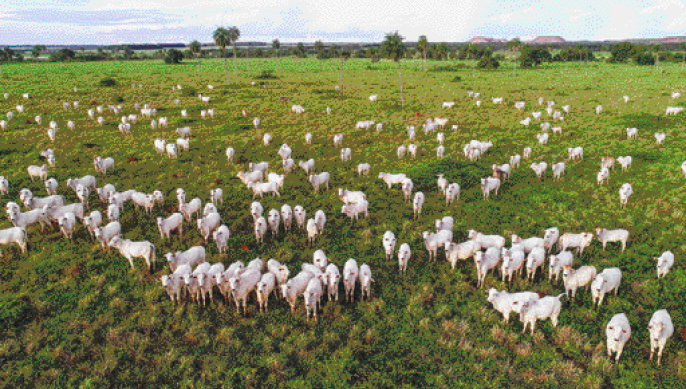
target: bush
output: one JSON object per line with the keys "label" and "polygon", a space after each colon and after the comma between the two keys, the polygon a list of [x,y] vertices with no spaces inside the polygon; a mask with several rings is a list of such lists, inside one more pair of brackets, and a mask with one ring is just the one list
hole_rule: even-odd
{"label": "bush", "polygon": [[624,62],[635,54],[636,54],[636,47],[632,44],[628,42],[622,42],[613,46],[611,49],[611,62],[614,63],[620,62]]}
{"label": "bush", "polygon": [[120,102],[120,103],[125,101],[125,99],[121,96],[117,96],[115,100],[117,101],[115,102]]}
{"label": "bush", "polygon": [[552,61],[552,57],[550,53],[544,48],[540,47],[535,47],[527,45],[523,45],[520,49],[520,54],[519,59],[522,67],[532,67],[535,65],[539,65],[543,62],[547,62]]}
{"label": "bush", "polygon": [[639,65],[647,66],[651,66],[655,64],[655,59],[652,55],[647,53],[642,53],[644,54],[637,54],[634,58],[635,63]]}
{"label": "bush", "polygon": [[476,66],[479,69],[496,69],[498,68],[500,64],[498,60],[491,56],[483,56],[479,61]]}
{"label": "bush", "polygon": [[461,77],[460,76],[456,76],[450,81],[453,82],[459,82],[461,81]]}
{"label": "bush", "polygon": [[466,69],[469,67],[464,64],[459,64],[437,66],[436,66],[430,69],[428,71],[435,72],[452,71],[456,71]]}
{"label": "bush", "polygon": [[526,58],[521,61],[521,67],[525,68],[529,68],[533,67],[535,63],[533,59],[531,58]]}
{"label": "bush", "polygon": [[174,49],[169,49],[171,50],[168,50],[165,56],[164,61],[166,64],[177,64],[181,62],[183,60],[184,56],[182,52],[178,50]]}
{"label": "bush", "polygon": [[104,78],[99,81],[99,85],[105,87],[107,87],[116,86],[117,84],[116,80],[112,78]]}
{"label": "bush", "polygon": [[278,79],[278,77],[273,74],[273,70],[262,70],[262,72],[255,78],[260,79]]}

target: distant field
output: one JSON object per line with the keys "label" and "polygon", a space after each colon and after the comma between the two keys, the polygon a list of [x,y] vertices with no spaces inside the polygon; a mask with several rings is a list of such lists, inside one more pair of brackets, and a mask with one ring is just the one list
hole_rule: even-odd
{"label": "distant field", "polygon": [[[16,247],[0,246],[0,387],[272,388],[677,388],[686,383],[686,308],[684,177],[679,166],[686,158],[685,115],[665,117],[666,105],[686,105],[682,65],[664,64],[659,68],[598,64],[551,64],[535,70],[473,71],[469,61],[465,70],[421,72],[423,61],[403,61],[406,107],[400,107],[397,66],[389,61],[350,60],[344,63],[342,95],[333,90],[339,79],[338,60],[239,60],[239,82],[227,86],[223,60],[190,61],[171,67],[159,61],[3,65],[0,93],[11,93],[9,100],[0,100],[0,112],[15,111],[8,130],[0,132],[0,174],[10,179],[10,195],[0,196],[2,209],[26,186],[37,196],[47,195],[43,183],[30,181],[26,167],[41,164],[39,152],[53,147],[58,165],[50,171],[68,202],[78,201],[65,180],[94,173],[92,157],[114,157],[117,166],[111,175],[98,178],[98,186],[114,183],[118,190],[163,191],[167,203],[150,215],[127,204],[121,218],[124,237],[156,244],[158,263],[150,275],[140,259],[133,272],[123,256],[96,246],[80,223],[73,242],[66,241],[56,228],[43,234],[37,226],[29,227],[29,253],[23,256]],[[175,189],[181,187],[205,203],[212,188],[223,187],[226,200],[219,210],[231,233],[228,255],[220,256],[213,241],[206,245],[210,262],[274,258],[287,264],[294,276],[319,247],[341,268],[349,257],[371,266],[375,280],[372,302],[324,302],[319,321],[306,322],[302,298],[294,315],[283,300],[271,299],[268,313],[260,314],[253,295],[245,318],[215,292],[215,303],[206,309],[188,303],[174,307],[158,280],[170,271],[162,254],[204,243],[194,223],[185,225],[183,239],[161,240],[154,218],[169,215],[176,206]],[[601,309],[593,309],[589,292],[581,289],[573,303],[564,298],[559,326],[554,329],[549,320],[537,323],[535,335],[523,334],[520,319],[513,314],[508,325],[486,300],[487,287],[556,295],[565,291],[561,282],[550,284],[545,276],[530,284],[518,277],[509,287],[491,272],[486,279],[486,289],[477,289],[474,262],[460,263],[453,271],[440,250],[439,262],[430,262],[420,233],[433,229],[434,219],[447,215],[455,217],[454,241],[466,241],[468,229],[507,236],[542,236],[543,229],[557,225],[562,232],[595,232],[595,227],[624,228],[632,233],[625,253],[612,242],[605,252],[597,239],[574,264],[622,268],[624,278],[617,297],[607,295]],[[315,247],[307,247],[304,232],[268,236],[265,244],[256,245],[249,208],[252,196],[235,175],[250,162],[268,161],[273,172],[283,173],[277,150],[283,142],[291,146],[294,161],[315,158],[317,172],[330,171],[332,188],[315,195],[301,168],[287,176],[281,198],[264,197],[265,213],[285,203],[304,206],[310,218],[318,208],[326,212],[328,222]],[[116,129],[119,119],[105,108],[103,128],[88,117],[85,110],[96,105],[121,104],[129,115],[135,102],[150,104],[171,121],[168,129],[151,130],[148,120],[139,121],[126,138]],[[537,109],[538,96],[572,107],[562,123],[563,135],[551,135],[548,145],[537,145],[538,122],[526,128],[518,122]],[[648,319],[658,309],[669,309],[676,328],[659,367],[649,360]],[[528,145],[534,152],[488,202],[481,199],[479,179],[491,174],[491,165],[504,163]],[[605,326],[612,316],[623,311],[628,316],[634,331],[618,365],[608,361],[605,346]],[[398,187],[390,190],[377,177],[381,171],[407,174],[427,197],[422,216],[416,222]],[[365,191],[370,202],[370,215],[351,226],[336,195],[338,187]],[[176,140],[176,127],[192,127],[191,150],[173,161],[155,154],[153,139]],[[413,251],[406,277],[399,274],[397,260],[386,261],[380,239],[386,230],[395,232],[399,244],[408,242]],[[555,163],[566,159],[568,147],[583,146],[586,159],[568,163],[564,180],[553,182],[550,167],[541,183],[528,166],[533,162]],[[599,188],[595,182],[601,156],[633,155],[633,165],[626,173],[616,166],[607,184]],[[447,116],[445,159],[436,159],[436,134],[424,135],[419,128],[428,117]],[[460,202],[449,207],[437,196],[436,175],[440,173],[461,186]],[[490,140],[495,144],[478,163],[467,162],[462,154],[462,146],[473,139]],[[409,144],[405,125],[417,125],[418,158],[397,160],[396,147]],[[677,260],[668,276],[658,282],[653,257],[671,249]],[[342,163],[331,138],[338,132],[344,134],[343,146],[352,148],[352,162]],[[216,118],[201,120],[198,93],[211,95]],[[635,191],[626,210],[619,207],[618,188],[628,181]],[[356,121],[370,119],[384,124],[382,133],[354,129]],[[278,80],[265,80],[266,88],[249,84],[264,69],[272,69]],[[60,128],[54,144],[45,136],[48,121],[57,120]],[[373,165],[369,177],[357,178],[356,166],[364,161]],[[657,147],[653,135],[658,129],[668,132],[664,146]],[[229,145],[236,150],[236,165],[227,164],[224,152]],[[60,102],[79,100],[81,109],[64,111]],[[466,91],[481,92],[483,103],[478,109]],[[638,140],[626,141],[626,127],[638,127]],[[99,79],[116,78],[117,87],[99,87]],[[304,115],[291,114],[291,103],[306,107]],[[93,195],[90,207],[103,211],[107,208]],[[517,99],[527,103],[524,113],[512,108]],[[264,132],[273,134],[272,145],[261,145]],[[490,97],[504,96],[505,106],[493,105]],[[306,132],[314,133],[313,146],[303,144]],[[455,100],[454,109],[441,109],[441,102]],[[0,229],[12,226],[3,211]],[[17,115],[14,106],[25,103],[27,112]],[[669,93],[679,90],[685,96],[673,101]],[[263,122],[257,131],[251,123],[256,115]],[[599,103],[605,108],[599,117],[593,110]],[[67,129],[67,120],[76,122],[76,131]],[[229,76],[233,82],[233,59],[229,59]],[[181,118],[180,109],[188,108],[189,118]],[[23,92],[31,93],[31,101],[20,99]],[[379,94],[378,102],[368,102],[371,94]],[[131,89],[132,82],[143,84],[143,89]],[[42,114],[43,127],[32,120]],[[429,63],[429,68],[454,63]]]}

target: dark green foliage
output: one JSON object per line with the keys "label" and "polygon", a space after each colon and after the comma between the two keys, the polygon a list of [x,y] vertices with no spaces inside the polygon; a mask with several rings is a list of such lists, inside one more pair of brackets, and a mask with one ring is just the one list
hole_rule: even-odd
{"label": "dark green foliage", "polygon": [[632,43],[626,42],[622,42],[613,46],[611,49],[611,62],[625,62],[636,54],[636,49]]}
{"label": "dark green foliage", "polygon": [[636,64],[644,66],[651,66],[655,64],[655,58],[652,54],[648,53],[642,53],[634,56],[633,59]]}
{"label": "dark green foliage", "polygon": [[303,43],[301,42],[299,42],[296,46],[295,51],[294,53],[296,57],[301,58],[306,58],[307,56],[307,52]]}
{"label": "dark green foliage", "polygon": [[486,56],[485,56],[480,59],[476,66],[479,69],[484,69],[488,70],[493,69],[497,69],[500,65],[499,61],[497,59],[490,55]]}
{"label": "dark green foliage", "polygon": [[460,63],[459,64],[441,65],[430,68],[429,71],[434,72],[444,72],[457,71],[467,69],[470,67],[464,64]]}
{"label": "dark green foliage", "polygon": [[273,74],[273,70],[269,69],[264,69],[266,70],[262,70],[260,74],[255,78],[259,79],[278,79],[279,77]]}
{"label": "dark green foliage", "polygon": [[553,57],[553,61],[569,62],[572,61],[596,61],[596,58],[588,47],[584,47],[580,46],[563,48],[560,52]]}
{"label": "dark green foliage", "polygon": [[49,56],[49,61],[53,62],[64,61],[70,61],[74,59],[76,55],[74,51],[70,49],[65,48],[54,52],[51,52]]}
{"label": "dark green foliage", "polygon": [[99,85],[103,87],[107,87],[116,86],[117,84],[116,80],[112,78],[104,78],[99,81]]}
{"label": "dark green foliage", "polygon": [[542,47],[537,46],[525,45],[520,46],[520,53],[519,60],[522,67],[527,68],[539,65],[544,62],[548,62],[552,61],[552,57],[548,50]]}
{"label": "dark green foliage", "polygon": [[461,81],[461,77],[456,75],[452,80],[451,78],[451,82],[459,82]]}
{"label": "dark green foliage", "polygon": [[380,51],[383,56],[396,62],[400,61],[403,57],[407,50],[407,49],[403,42],[404,39],[405,38],[399,35],[398,31],[391,33],[387,33],[385,39],[382,43]]}
{"label": "dark green foliage", "polygon": [[195,40],[190,43],[189,48],[193,54],[199,54],[201,51],[201,45],[199,41]]}
{"label": "dark green foliage", "polygon": [[164,60],[166,64],[177,64],[181,62],[183,60],[184,56],[182,52],[178,50],[174,49],[169,49],[171,50],[168,50],[165,56]]}

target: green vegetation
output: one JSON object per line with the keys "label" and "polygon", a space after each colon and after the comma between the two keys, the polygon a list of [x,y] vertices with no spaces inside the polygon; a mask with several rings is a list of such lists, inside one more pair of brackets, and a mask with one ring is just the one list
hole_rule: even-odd
{"label": "green vegetation", "polygon": [[166,53],[164,61],[167,64],[179,64],[184,58],[184,56],[182,52],[178,50],[174,49],[169,49]]}
{"label": "green vegetation", "polygon": [[525,68],[529,68],[540,65],[544,62],[549,62],[553,59],[550,53],[546,48],[537,46],[527,45],[521,45],[520,48],[520,52],[519,61],[521,62],[521,66]]}
{"label": "green vegetation", "polygon": [[112,78],[103,78],[97,83],[101,86],[104,87],[109,87],[116,86],[117,84],[116,80]]}
{"label": "green vegetation", "polygon": [[499,60],[492,56],[492,55],[489,55],[482,57],[479,61],[476,66],[479,69],[484,69],[488,70],[497,69],[500,65]]}
{"label": "green vegetation", "polygon": [[[29,253],[23,256],[16,247],[0,246],[0,386],[8,388],[70,387],[181,388],[680,388],[686,380],[684,339],[686,286],[685,181],[679,165],[686,159],[685,116],[665,117],[664,107],[678,104],[668,94],[683,81],[682,64],[663,63],[664,74],[633,64],[547,62],[512,79],[512,62],[503,61],[498,70],[471,72],[475,59],[459,62],[466,70],[431,72],[436,63],[402,59],[405,107],[397,105],[399,64],[381,59],[368,71],[369,59],[350,59],[345,66],[346,94],[332,93],[339,78],[339,61],[283,58],[253,59],[252,74],[244,60],[237,60],[238,82],[226,86],[227,71],[221,59],[193,62],[196,66],[166,66],[163,61],[3,64],[0,92],[10,92],[9,100],[0,99],[0,113],[22,103],[21,93],[32,93],[25,113],[17,115],[0,135],[0,173],[11,181],[10,194],[0,196],[0,209],[25,187],[44,197],[44,184],[29,180],[25,167],[40,163],[39,151],[54,148],[58,166],[50,169],[68,203],[77,201],[73,191],[65,189],[66,179],[93,173],[92,155],[115,157],[115,169],[97,184],[115,183],[118,190],[164,191],[167,203],[150,215],[127,204],[121,218],[125,238],[152,241],[160,254],[204,243],[193,224],[186,224],[183,239],[161,240],[154,219],[174,211],[176,187],[184,187],[189,196],[208,200],[210,188],[223,187],[226,201],[218,208],[231,232],[227,256],[220,256],[213,242],[207,245],[209,262],[277,258],[296,273],[319,247],[340,267],[350,257],[369,264],[374,274],[373,301],[324,303],[318,322],[306,322],[302,299],[293,315],[284,300],[271,299],[268,312],[260,314],[253,296],[244,318],[216,292],[212,306],[172,305],[158,280],[169,271],[161,256],[151,275],[137,259],[135,271],[117,252],[101,250],[80,224],[71,243],[54,228],[43,233],[35,226],[29,227]],[[612,243],[605,252],[595,240],[574,265],[618,266],[625,272],[618,296],[608,296],[600,309],[592,308],[588,290],[580,290],[574,302],[564,299],[559,327],[540,321],[533,336],[521,333],[522,325],[514,314],[506,325],[486,301],[485,289],[477,290],[473,262],[459,263],[453,271],[440,253],[438,262],[429,261],[420,234],[445,214],[455,217],[455,241],[465,241],[468,228],[503,235],[541,236],[542,229],[557,225],[561,231],[593,231],[596,227],[627,228],[632,235],[625,253]],[[253,196],[234,176],[250,162],[268,161],[276,173],[281,171],[277,148],[288,142],[295,160],[316,158],[317,171],[330,171],[333,189],[315,195],[300,169],[287,176],[281,198],[264,197],[265,212],[286,203],[305,206],[309,215],[322,208],[329,222],[315,247],[307,247],[305,234],[298,231],[256,244],[248,208]],[[116,128],[119,118],[105,110],[102,128],[85,114],[86,109],[122,96],[125,113],[132,113],[134,103],[149,103],[170,119],[169,128],[153,130],[142,120],[124,138]],[[562,124],[563,135],[552,135],[547,146],[535,143],[538,126],[523,127],[517,123],[537,107],[539,95],[572,107]],[[418,158],[397,160],[396,147],[409,144],[405,127],[439,116],[448,116],[460,131],[446,130],[446,158],[435,159],[436,137],[417,131]],[[534,153],[490,201],[482,201],[477,179],[490,174],[493,163],[502,163],[529,145]],[[669,309],[676,327],[659,368],[649,361],[648,318],[656,309]],[[390,190],[376,177],[379,171],[406,172],[427,198],[421,218],[412,221],[412,209],[396,188]],[[605,324],[619,311],[628,315],[634,332],[618,364],[608,361],[605,350]],[[585,160],[570,162],[562,181],[538,180],[527,165],[534,161],[559,162],[576,146],[584,146]],[[371,214],[352,225],[340,211],[337,187],[366,191]],[[155,154],[153,139],[176,140],[175,127],[192,126],[191,149],[174,162]],[[399,244],[409,242],[413,252],[406,276],[399,276],[396,260],[385,260],[380,238],[387,229],[395,232]],[[532,285],[518,278],[509,287],[490,273],[486,287],[560,294],[563,287],[539,277]],[[600,156],[633,155],[633,165],[626,173],[615,167],[606,186],[595,185]],[[436,176],[439,172],[462,187],[459,203],[448,208],[437,194]],[[496,145],[475,164],[464,160],[460,150],[471,139],[491,140]],[[654,257],[667,249],[676,253],[676,264],[666,279],[656,280]],[[61,125],[54,144],[32,118],[38,114]],[[216,119],[201,120],[198,92],[211,96]],[[488,102],[491,95],[528,102],[526,112]],[[353,159],[344,165],[331,138],[340,131]],[[628,181],[635,191],[626,209],[619,208],[618,187]],[[384,124],[383,132],[354,130],[356,120],[371,119]],[[271,70],[278,78],[265,88],[249,85],[256,75]],[[369,177],[357,177],[356,165],[366,161],[373,167]],[[101,89],[100,79],[116,73],[117,85]],[[467,90],[481,91],[484,104],[477,109]],[[59,102],[80,100],[80,111],[64,110]],[[224,150],[235,147],[237,165],[227,165]],[[626,141],[625,128],[639,127],[639,140]],[[667,141],[658,148],[652,133],[667,130]],[[308,110],[301,115],[290,114],[290,104],[301,104]],[[275,137],[270,147],[261,144],[264,131]],[[91,196],[91,209],[105,210],[99,200]],[[306,132],[314,133],[313,146],[303,143]],[[455,100],[453,109],[441,109],[441,102]],[[262,119],[260,130],[253,130],[252,117]],[[599,117],[593,110],[600,103],[606,108]],[[3,212],[0,229],[11,226]],[[76,122],[76,131],[66,128],[67,119]],[[367,97],[378,93],[379,101],[371,105]],[[189,118],[180,118],[180,109],[188,108]],[[175,84],[184,85],[181,92],[170,91]],[[129,88],[133,82],[144,84],[142,89]]]}

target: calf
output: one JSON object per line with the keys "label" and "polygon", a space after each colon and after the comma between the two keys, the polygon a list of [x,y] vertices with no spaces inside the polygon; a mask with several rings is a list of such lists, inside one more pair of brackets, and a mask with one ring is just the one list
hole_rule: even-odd
{"label": "calf", "polygon": [[670,251],[664,251],[660,257],[653,257],[657,262],[657,278],[665,277],[670,270],[674,263],[674,254]]}
{"label": "calf", "polygon": [[650,359],[652,362],[655,350],[658,350],[657,362],[658,366],[661,364],[661,357],[667,341],[672,335],[674,331],[674,326],[668,311],[663,309],[655,312],[651,318],[648,328],[650,336],[650,347],[651,351],[650,355]]}

